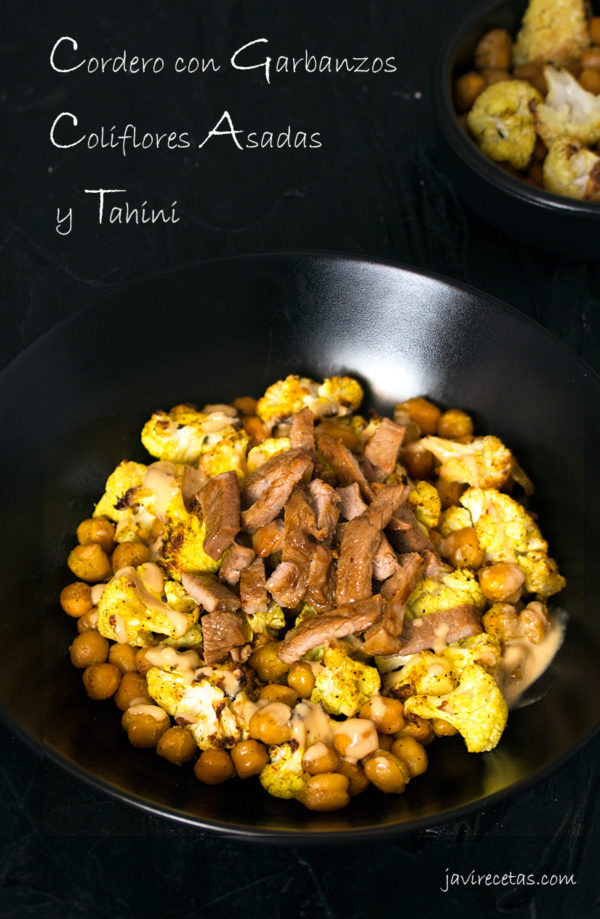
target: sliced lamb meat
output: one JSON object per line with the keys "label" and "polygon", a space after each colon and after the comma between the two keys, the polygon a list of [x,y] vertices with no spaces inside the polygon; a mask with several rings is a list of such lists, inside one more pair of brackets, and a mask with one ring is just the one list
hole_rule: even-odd
{"label": "sliced lamb meat", "polygon": [[382,655],[400,652],[406,604],[410,596],[422,574],[425,563],[422,557],[417,553],[407,553],[398,558],[399,569],[380,587],[383,600],[383,613],[381,619],[368,629],[364,636],[364,653]]}
{"label": "sliced lamb meat", "polygon": [[404,505],[395,512],[389,523],[387,530],[390,541],[399,553],[434,551],[434,547],[425,530],[418,522],[414,513],[409,506]]}
{"label": "sliced lamb meat", "polygon": [[365,499],[370,500],[375,496],[373,490],[360,467],[358,461],[351,451],[340,441],[319,433],[316,434],[318,448],[333,469],[341,485],[346,486],[354,482],[358,483],[361,493]]}
{"label": "sliced lamb meat", "polygon": [[244,645],[232,648],[230,654],[233,661],[239,663],[243,663],[247,661],[253,652],[253,648],[251,642]]}
{"label": "sliced lamb meat", "polygon": [[391,577],[399,568],[398,556],[383,533],[374,559],[373,575],[376,580],[384,581]]}
{"label": "sliced lamb meat", "polygon": [[312,460],[303,450],[295,449],[276,454],[273,456],[247,477],[241,492],[242,504],[246,507],[256,502],[266,490],[277,482],[290,471],[295,472],[299,462],[302,467],[302,471],[298,477],[294,479],[294,483],[300,479],[309,466]]}
{"label": "sliced lamb meat", "polygon": [[221,610],[217,610],[202,617],[201,622],[203,641],[203,654],[205,662],[209,666],[224,659],[234,649],[246,643],[241,617],[237,613]]}
{"label": "sliced lamb meat", "polygon": [[423,572],[424,576],[435,579],[438,577],[442,569],[442,563],[440,558],[435,552],[428,549],[426,549],[421,553],[425,562],[425,568]]}
{"label": "sliced lamb meat", "polygon": [[437,649],[453,642],[478,634],[482,631],[481,614],[473,605],[464,604],[459,606],[405,622],[402,630],[400,653],[405,654],[411,654],[427,649]]}
{"label": "sliced lamb meat", "polygon": [[280,461],[275,474],[269,476],[270,482],[266,489],[262,490],[260,496],[247,510],[242,513],[242,520],[245,529],[252,532],[275,518],[284,506],[290,495],[295,484],[306,474],[312,471],[312,459],[302,451],[290,451],[274,457],[258,469],[257,473],[274,460]]}
{"label": "sliced lamb meat", "polygon": [[306,590],[308,572],[298,567],[294,562],[282,561],[275,569],[266,583],[266,587],[275,602],[283,607],[292,608],[298,605]]}
{"label": "sliced lamb meat", "polygon": [[314,416],[309,408],[304,408],[293,416],[290,429],[289,435],[291,447],[300,449],[311,455],[315,454]]}
{"label": "sliced lamb meat", "polygon": [[313,552],[310,564],[306,594],[304,600],[318,612],[330,611],[335,605],[335,574],[332,566],[333,552],[328,546],[316,543],[313,547]]}
{"label": "sliced lamb meat", "polygon": [[283,520],[278,519],[270,522],[258,528],[252,535],[252,542],[253,548],[256,554],[261,557],[266,557],[281,550],[283,545],[284,531],[284,525]]}
{"label": "sliced lamb meat", "polygon": [[340,499],[340,507],[341,515],[347,520],[351,520],[356,517],[361,515],[367,508],[366,504],[363,500],[360,494],[360,490],[357,481],[350,485],[338,488],[337,493]]}
{"label": "sliced lamb meat", "polygon": [[224,552],[232,543],[240,529],[240,504],[238,480],[235,472],[227,471],[216,476],[208,481],[201,490],[199,498],[202,509],[206,531],[203,547],[204,551],[213,559],[219,560]]}
{"label": "sliced lamb meat", "polygon": [[224,558],[218,574],[219,580],[232,586],[239,582],[241,572],[250,565],[251,565],[255,558],[255,553],[253,549],[233,542]]}
{"label": "sliced lamb meat", "polygon": [[407,601],[423,573],[425,563],[422,557],[419,553],[406,553],[398,556],[399,567],[398,571],[383,584],[381,586],[381,593],[384,599],[401,596]]}
{"label": "sliced lamb meat", "polygon": [[383,418],[374,433],[365,446],[364,451],[365,459],[370,463],[375,475],[375,481],[382,481],[385,477],[393,472],[395,467],[405,431],[405,427],[400,426],[387,418]]}
{"label": "sliced lamb meat", "polygon": [[380,541],[381,533],[370,522],[365,515],[352,520],[344,525],[344,530],[337,570],[336,602],[338,606],[343,606],[354,601],[366,599],[371,596],[374,560]]}
{"label": "sliced lamb meat", "polygon": [[315,478],[309,483],[309,490],[314,504],[316,516],[316,526],[312,534],[319,541],[329,542],[334,534],[339,517],[340,499],[335,489],[321,479]]}
{"label": "sliced lamb meat", "polygon": [[210,575],[183,573],[181,577],[183,587],[192,598],[198,601],[205,610],[211,613],[217,610],[235,611],[241,607],[240,599],[225,586]]}
{"label": "sliced lamb meat", "polygon": [[307,619],[289,631],[277,651],[278,657],[285,663],[292,663],[302,657],[306,652],[319,645],[326,644],[349,635],[361,633],[378,619],[381,613],[382,600],[380,594],[365,600],[359,601]]}
{"label": "sliced lamb meat", "polygon": [[241,572],[240,583],[240,595],[242,608],[245,613],[254,614],[265,611],[268,603],[268,597],[266,587],[266,581],[264,561],[260,558],[256,558],[252,564]]}
{"label": "sliced lamb meat", "polygon": [[382,485],[378,486],[373,499],[366,512],[366,515],[373,526],[380,530],[386,528],[393,516],[397,515],[400,509],[405,503],[410,491],[409,487],[401,484],[395,484],[391,485]]}

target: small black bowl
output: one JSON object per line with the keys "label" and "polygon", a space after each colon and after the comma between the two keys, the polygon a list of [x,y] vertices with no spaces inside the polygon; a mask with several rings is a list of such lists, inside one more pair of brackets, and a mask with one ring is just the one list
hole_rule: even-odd
{"label": "small black bowl", "polygon": [[492,28],[505,28],[515,37],[520,25],[528,0],[496,0],[480,5],[460,21],[443,46],[437,60],[434,81],[434,97],[437,121],[443,140],[443,164],[459,194],[476,213],[502,231],[522,242],[563,255],[600,260],[600,203],[587,202],[553,194],[513,177],[483,155],[459,124],[453,103],[452,90],[455,79],[473,67],[474,50],[481,37]]}

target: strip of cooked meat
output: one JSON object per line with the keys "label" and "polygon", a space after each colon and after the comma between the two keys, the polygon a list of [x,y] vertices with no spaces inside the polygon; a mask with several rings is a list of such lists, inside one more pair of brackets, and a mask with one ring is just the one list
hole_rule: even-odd
{"label": "strip of cooked meat", "polygon": [[319,450],[333,469],[341,485],[349,485],[354,482],[358,483],[361,493],[365,499],[370,500],[375,496],[372,487],[364,475],[354,454],[340,441],[319,433],[317,428],[316,438]]}
{"label": "strip of cooked meat", "polygon": [[376,580],[383,581],[389,578],[398,570],[399,564],[397,555],[393,548],[384,534],[381,534],[380,543],[374,558],[373,576]]}
{"label": "strip of cooked meat", "polygon": [[299,568],[294,562],[282,561],[275,569],[266,583],[266,587],[275,602],[284,607],[293,608],[298,605],[306,590],[308,575],[307,571]]}
{"label": "strip of cooked meat", "polygon": [[199,602],[208,613],[218,610],[234,611],[240,608],[240,599],[224,585],[215,578],[209,575],[182,573],[181,580],[184,588],[191,597]]}
{"label": "strip of cooked meat", "polygon": [[344,530],[337,570],[336,600],[337,606],[343,606],[354,601],[369,598],[372,593],[372,581],[375,555],[379,546],[381,534],[379,530],[371,524],[365,515],[354,519],[344,525]]}
{"label": "strip of cooked meat", "polygon": [[396,653],[400,650],[406,604],[423,572],[425,564],[424,559],[417,553],[407,553],[398,558],[399,569],[380,587],[383,600],[383,610],[381,618],[367,630],[364,636],[363,651],[368,654],[382,655]]}
{"label": "strip of cooked meat", "polygon": [[366,515],[373,526],[380,530],[386,528],[394,516],[398,514],[405,503],[410,492],[410,487],[400,484],[393,484],[391,485],[379,485],[376,490],[374,497],[366,512]]}
{"label": "strip of cooked meat", "polygon": [[302,657],[306,652],[319,645],[326,645],[335,640],[353,634],[360,634],[380,617],[382,601],[380,594],[365,600],[359,601],[307,619],[289,631],[277,651],[278,656],[284,663],[292,663]]}
{"label": "strip of cooked meat", "polygon": [[351,520],[356,517],[361,515],[367,508],[366,504],[363,500],[360,494],[360,490],[357,481],[347,486],[338,488],[337,493],[340,499],[340,509],[341,515],[347,520]]}
{"label": "strip of cooked meat", "polygon": [[324,544],[320,543],[314,545],[309,570],[305,601],[309,604],[318,612],[330,611],[335,605],[335,573],[332,565],[333,557],[333,550]]}
{"label": "strip of cooked meat", "polygon": [[482,631],[481,614],[473,605],[464,604],[453,608],[441,611],[419,618],[405,621],[402,631],[400,653],[405,654],[412,654],[425,649],[435,649],[456,641],[478,634]]}
{"label": "strip of cooked meat", "polygon": [[244,645],[246,641],[241,618],[238,613],[222,610],[217,610],[203,616],[201,622],[203,641],[203,654],[206,664],[211,665],[224,659],[234,648]]}
{"label": "strip of cooked meat", "polygon": [[260,558],[256,558],[251,565],[242,571],[240,579],[240,594],[242,609],[249,614],[254,614],[262,612],[266,609],[268,602],[264,561]]}
{"label": "strip of cooked meat", "polygon": [[385,477],[393,472],[395,467],[405,431],[405,427],[399,426],[388,418],[384,417],[365,446],[364,455],[370,464],[375,474],[374,481],[382,481]]}
{"label": "strip of cooked meat", "polygon": [[418,522],[413,510],[405,504],[396,511],[388,524],[387,531],[390,542],[399,553],[431,551],[435,551],[435,547],[429,538],[424,528]]}
{"label": "strip of cooked meat", "polygon": [[308,407],[293,415],[289,435],[291,447],[300,449],[311,455],[315,454],[314,415]]}
{"label": "strip of cooked meat", "polygon": [[241,493],[242,505],[246,507],[256,502],[267,489],[281,478],[289,469],[295,469],[298,462],[302,464],[303,472],[294,482],[298,480],[313,460],[303,450],[294,449],[274,455],[248,476],[244,483]]}
{"label": "strip of cooked meat", "polygon": [[236,473],[232,471],[226,471],[212,478],[203,487],[199,495],[206,531],[203,547],[204,551],[213,559],[219,560],[224,552],[232,543],[240,529],[240,503],[238,479]]}
{"label": "strip of cooked meat", "polygon": [[[242,514],[242,521],[245,529],[252,532],[275,518],[284,506],[290,495],[295,484],[306,474],[312,470],[312,459],[302,451],[290,451],[273,457],[263,465],[267,465],[274,460],[281,460],[276,469],[276,474],[270,475],[270,484],[261,493],[259,498],[246,510]],[[265,467],[260,467],[258,472]]]}
{"label": "strip of cooked meat", "polygon": [[339,517],[340,499],[335,489],[321,479],[315,478],[309,483],[309,491],[313,501],[316,515],[316,524],[312,534],[319,542],[329,542],[334,534]]}
{"label": "strip of cooked meat", "polygon": [[224,558],[218,573],[219,580],[231,586],[233,586],[239,582],[241,572],[250,565],[251,565],[255,558],[255,553],[254,549],[233,542]]}
{"label": "strip of cooked meat", "polygon": [[283,520],[276,519],[258,528],[252,535],[252,542],[253,548],[256,554],[261,557],[266,557],[281,550],[283,545],[284,531],[284,525]]}

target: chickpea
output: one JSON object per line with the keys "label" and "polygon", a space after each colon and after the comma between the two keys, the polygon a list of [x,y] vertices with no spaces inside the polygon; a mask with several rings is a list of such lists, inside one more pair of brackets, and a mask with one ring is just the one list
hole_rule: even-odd
{"label": "chickpea", "polygon": [[347,777],[339,773],[330,772],[313,775],[309,778],[299,799],[304,806],[311,810],[324,812],[342,809],[349,803],[348,787],[349,783]]}
{"label": "chickpea", "polygon": [[592,45],[585,50],[581,56],[580,62],[583,69],[592,68],[600,70],[600,47]]}
{"label": "chickpea", "polygon": [[515,607],[507,603],[495,603],[484,615],[482,621],[485,630],[490,634],[504,641],[517,637],[519,634],[519,619]]}
{"label": "chickpea", "polygon": [[93,607],[77,619],[77,631],[81,634],[87,631],[97,630],[98,622],[98,609]]}
{"label": "chickpea", "polygon": [[95,700],[102,700],[107,699],[114,695],[118,688],[121,678],[121,674],[119,670],[115,665],[108,663],[97,663],[89,666],[85,669],[82,676],[85,688],[89,697]]}
{"label": "chickpea", "polygon": [[250,739],[251,740],[241,741],[234,745],[231,751],[231,757],[238,777],[245,778],[260,774],[269,761],[268,753],[264,745],[256,740]]}
{"label": "chickpea", "polygon": [[262,742],[267,745],[283,743],[291,739],[291,728],[289,722],[291,715],[291,709],[285,704],[278,702],[272,702],[257,711],[251,718],[249,724],[249,733],[251,738]]}
{"label": "chickpea", "polygon": [[434,734],[438,737],[452,736],[458,733],[456,728],[448,722],[442,719],[437,719],[433,718],[431,722]]}
{"label": "chickpea", "polygon": [[534,63],[528,63],[515,68],[514,73],[515,78],[527,81],[531,84],[539,91],[542,96],[546,96],[548,91],[547,83],[544,74],[542,65]]}
{"label": "chickpea", "polygon": [[516,602],[520,596],[525,579],[524,572],[514,563],[500,562],[480,569],[478,575],[480,586],[485,597],[492,602]]}
{"label": "chickpea", "polygon": [[68,615],[77,618],[92,609],[93,605],[91,597],[91,589],[89,585],[81,581],[77,581],[64,587],[61,592],[59,600],[62,608]]}
{"label": "chickpea", "polygon": [[[435,434],[437,428],[437,424],[441,414],[441,410],[433,403],[429,400],[423,397],[414,397],[403,402],[396,406],[395,412],[402,411],[407,412],[411,420],[418,425],[423,434]],[[479,92],[484,88],[485,83],[483,83]],[[471,108],[471,103],[467,108]]]}
{"label": "chickpea", "polygon": [[109,644],[108,640],[96,631],[87,631],[76,636],[70,648],[70,655],[71,663],[76,667],[82,669],[94,664],[100,664],[106,661],[109,651]]}
{"label": "chickpea", "polygon": [[99,543],[90,543],[85,545],[78,545],[69,554],[67,561],[68,566],[75,576],[81,580],[90,583],[95,583],[108,579],[112,573],[109,560]]}
{"label": "chickpea", "polygon": [[473,527],[466,527],[460,530],[454,531],[441,540],[439,547],[440,554],[447,559],[456,568],[468,567],[479,568],[483,562],[484,556],[480,546],[476,531]]}
{"label": "chickpea", "polygon": [[242,415],[255,415],[256,413],[257,400],[249,396],[242,397],[239,397],[234,400],[232,404]]}
{"label": "chickpea", "polygon": [[357,450],[359,443],[357,435],[349,426],[334,418],[329,419],[324,419],[318,426],[319,433],[340,441],[351,450]]}
{"label": "chickpea", "polygon": [[248,435],[252,444],[262,443],[269,435],[269,432],[261,420],[256,415],[248,415],[243,420],[243,428]]}
{"label": "chickpea", "polygon": [[123,673],[119,687],[115,695],[115,701],[117,705],[122,711],[126,711],[133,703],[138,704],[151,704],[152,701],[148,693],[148,688],[145,678],[135,671]]}
{"label": "chickpea", "polygon": [[536,162],[543,162],[547,154],[548,150],[544,142],[540,137],[536,137],[536,140],[532,156],[532,160]]}
{"label": "chickpea", "polygon": [[197,746],[192,735],[186,728],[175,725],[167,729],[159,738],[156,749],[157,754],[174,764],[179,766],[193,758],[197,749]]}
{"label": "chickpea", "polygon": [[490,69],[483,70],[482,75],[485,77],[486,87],[498,82],[511,79],[511,75],[508,71],[496,68]]}
{"label": "chickpea", "polygon": [[349,782],[348,790],[348,794],[352,797],[365,791],[369,784],[369,781],[366,776],[363,768],[359,764],[349,760],[342,759],[337,771],[346,776]]}
{"label": "chickpea", "polygon": [[405,467],[409,475],[416,480],[427,478],[430,474],[433,467],[433,456],[428,450],[421,446],[420,442],[417,441],[403,448],[400,452],[400,461]]}
{"label": "chickpea", "polygon": [[512,62],[512,39],[507,29],[495,28],[486,33],[479,41],[475,49],[474,56],[475,67],[479,70],[493,69],[510,70]]}
{"label": "chickpea", "polygon": [[406,721],[405,725],[395,738],[409,736],[423,744],[429,744],[434,736],[430,721],[412,713],[405,715]]}
{"label": "chickpea", "polygon": [[293,688],[279,684],[268,684],[261,690],[259,698],[271,702],[280,702],[285,704],[291,708],[295,706],[298,701],[298,694]]}
{"label": "chickpea", "polygon": [[389,735],[394,734],[401,730],[404,725],[405,721],[403,714],[403,704],[399,700],[379,695],[376,695],[362,706],[359,713],[360,718],[370,719],[374,724],[379,733]]}
{"label": "chickpea", "polygon": [[350,718],[338,724],[334,731],[333,744],[336,751],[344,758],[355,760],[363,758],[368,753],[374,752],[378,747],[378,735],[372,720],[360,718]]}
{"label": "chickpea", "polygon": [[127,541],[117,545],[113,552],[111,557],[112,569],[115,572],[121,568],[130,566],[135,567],[150,560],[151,554],[149,547],[140,541]]}
{"label": "chickpea", "polygon": [[114,540],[115,530],[114,524],[104,517],[97,517],[95,518],[89,518],[81,522],[77,529],[77,537],[80,544],[99,543],[106,554],[110,554],[114,548],[115,544]]}
{"label": "chickpea", "polygon": [[388,751],[391,750],[393,743],[393,737],[390,735],[382,734],[378,734],[378,747],[379,749]]}
{"label": "chickpea", "polygon": [[213,785],[222,783],[234,777],[236,773],[231,757],[226,750],[207,750],[202,752],[194,766],[194,772],[197,779],[206,784]]}
{"label": "chickpea", "polygon": [[594,67],[584,67],[579,76],[579,83],[585,90],[596,95],[600,94],[600,70],[598,66]]}
{"label": "chickpea", "polygon": [[408,768],[411,778],[422,774],[427,770],[428,764],[428,760],[426,752],[423,746],[416,740],[412,737],[406,736],[395,740],[392,747],[392,752],[396,757],[404,762]]}
{"label": "chickpea", "polygon": [[383,792],[401,794],[404,790],[410,778],[409,770],[405,763],[388,751],[379,750],[366,757],[363,763],[364,772],[368,780]]}
{"label": "chickpea", "polygon": [[447,481],[439,477],[435,484],[440,498],[441,504],[443,509],[453,506],[458,505],[461,497],[467,486],[465,484],[454,481]]}
{"label": "chickpea", "polygon": [[308,747],[304,754],[303,763],[304,770],[312,775],[339,771],[340,757],[336,751],[330,746],[322,742],[317,742]]}
{"label": "chickpea", "polygon": [[137,710],[137,705],[127,709],[122,716],[121,723],[127,733],[130,744],[138,748],[155,748],[160,738],[170,726],[169,715],[157,706],[148,706],[152,711]]}
{"label": "chickpea", "polygon": [[141,675],[145,676],[149,670],[154,666],[146,657],[146,653],[149,649],[146,647],[142,647],[137,650],[135,654],[135,665],[137,670]]}
{"label": "chickpea", "polygon": [[519,616],[519,631],[525,638],[533,644],[539,644],[545,636],[549,621],[547,615],[546,607],[541,603],[537,601],[531,601],[522,611]]}
{"label": "chickpea", "polygon": [[473,421],[467,413],[459,409],[450,409],[442,414],[438,422],[438,426],[437,430],[438,436],[448,439],[455,439],[473,435]]}
{"label": "chickpea", "polygon": [[120,670],[123,673],[131,672],[136,670],[135,659],[136,649],[129,645],[116,643],[110,647],[108,658],[109,662],[114,663]]}
{"label": "chickpea", "polygon": [[594,45],[600,45],[600,16],[593,16],[589,21],[589,30],[591,39]]}
{"label": "chickpea", "polygon": [[294,689],[300,698],[304,699],[310,697],[314,689],[315,683],[315,679],[313,671],[309,663],[300,661],[292,664],[288,673],[287,678],[288,685]]}
{"label": "chickpea", "polygon": [[532,161],[524,180],[533,186],[543,188],[543,166],[541,162]]}
{"label": "chickpea", "polygon": [[277,650],[279,643],[273,642],[269,642],[253,652],[249,659],[249,664],[256,672],[260,680],[264,682],[279,682],[288,672],[289,666],[281,661],[277,655]]}

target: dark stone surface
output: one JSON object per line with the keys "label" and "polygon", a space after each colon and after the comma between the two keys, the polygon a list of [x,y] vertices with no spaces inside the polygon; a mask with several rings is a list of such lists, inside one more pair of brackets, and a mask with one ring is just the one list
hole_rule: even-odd
{"label": "dark stone surface", "polygon": [[[276,249],[334,250],[392,259],[456,278],[492,293],[539,321],[600,371],[600,265],[548,255],[513,242],[472,215],[445,178],[431,102],[430,74],[437,49],[452,23],[472,5],[471,0],[435,0],[417,4],[404,0],[190,0],[47,4],[12,0],[4,8],[0,102],[6,129],[0,149],[2,184],[0,271],[2,286],[0,361],[4,365],[44,331],[99,296],[140,277],[205,258]],[[27,916],[288,916],[365,917],[401,910],[431,915],[586,916],[600,915],[596,878],[600,824],[597,790],[600,741],[596,738],[551,777],[507,801],[467,819],[386,842],[337,849],[262,848],[222,840],[142,813],[99,794],[33,753],[2,726],[0,770],[0,913],[9,919]],[[274,61],[279,55],[396,56],[396,74],[274,74],[268,86],[261,71],[208,73],[203,76],[59,74],[49,69],[49,50],[61,34],[77,38],[82,56],[114,55],[126,47],[131,54],[213,56],[224,65],[235,48],[263,36]],[[131,122],[142,131],[188,131],[197,146],[226,109],[245,131],[319,131],[323,145],[319,150],[237,150],[229,138],[214,138],[202,149],[132,152],[125,158],[116,150],[54,149],[49,142],[49,127],[60,111],[75,113],[81,133]],[[129,202],[167,207],[177,198],[181,220],[177,225],[99,226],[86,188],[127,188]],[[573,875],[576,885],[455,885],[445,895],[446,872],[470,873]],[[62,237],[55,232],[56,210],[74,207],[72,234]]]}

